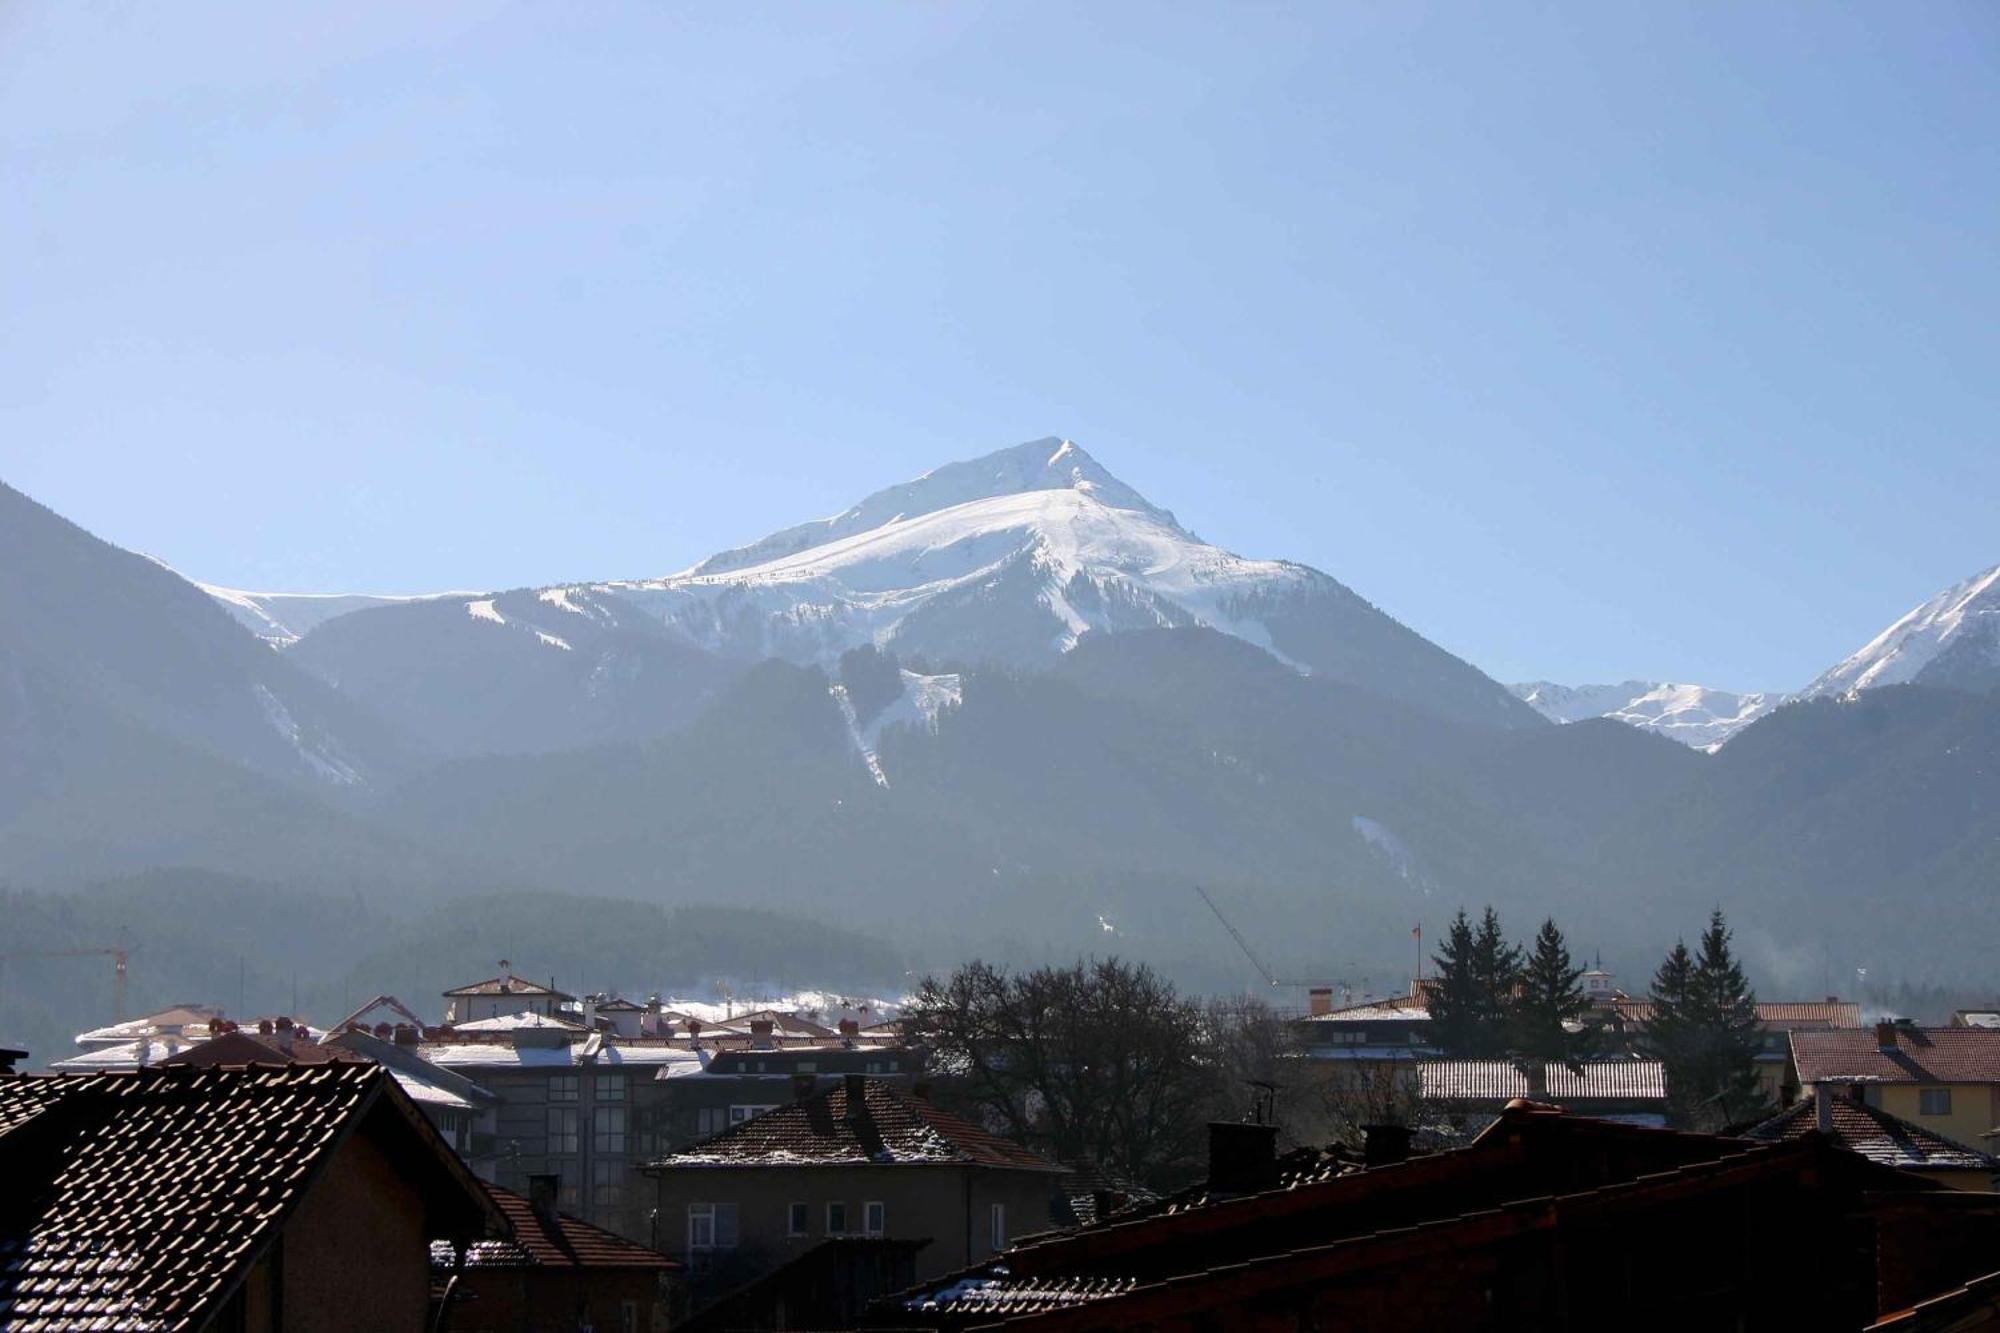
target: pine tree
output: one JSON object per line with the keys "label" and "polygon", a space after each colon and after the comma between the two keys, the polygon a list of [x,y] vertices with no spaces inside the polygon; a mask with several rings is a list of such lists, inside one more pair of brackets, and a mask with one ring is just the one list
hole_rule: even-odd
{"label": "pine tree", "polygon": [[1461,908],[1449,927],[1442,948],[1432,959],[1437,972],[1427,991],[1431,1039],[1442,1056],[1452,1059],[1470,1059],[1479,1042],[1482,1009],[1480,988],[1475,973],[1475,939],[1466,912]]}
{"label": "pine tree", "polygon": [[1718,907],[1700,939],[1698,954],[1691,955],[1684,942],[1678,942],[1656,973],[1652,989],[1653,1013],[1646,1032],[1647,1048],[1664,1065],[1673,1119],[1684,1126],[1715,1128],[1743,1119],[1762,1102],[1754,1063],[1762,1042],[1754,995],[1729,947],[1730,933]]}
{"label": "pine tree", "polygon": [[1572,1033],[1566,1025],[1581,1020],[1591,1007],[1581,987],[1582,968],[1574,965],[1563,935],[1551,918],[1541,926],[1531,951],[1519,972],[1519,980],[1510,1008],[1512,1045],[1517,1054],[1532,1060],[1575,1063],[1586,1055],[1588,1030]]}
{"label": "pine tree", "polygon": [[1701,1038],[1698,1072],[1700,1086],[1719,1123],[1728,1124],[1759,1108],[1762,1102],[1755,1064],[1762,1042],[1755,996],[1730,948],[1731,935],[1720,907],[1714,909],[1701,940],[1689,991]]}
{"label": "pine tree", "polygon": [[1476,1017],[1472,1025],[1473,1038],[1470,1058],[1495,1059],[1504,1057],[1508,1053],[1509,1017],[1520,974],[1521,950],[1506,941],[1497,914],[1490,905],[1485,910],[1472,945],[1472,975],[1476,989]]}

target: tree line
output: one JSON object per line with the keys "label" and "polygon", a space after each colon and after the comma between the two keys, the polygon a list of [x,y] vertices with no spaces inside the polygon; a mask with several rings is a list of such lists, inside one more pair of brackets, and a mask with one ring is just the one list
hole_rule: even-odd
{"label": "tree line", "polygon": [[[1461,908],[1433,960],[1437,973],[1428,988],[1431,1040],[1441,1056],[1448,1059],[1562,1062],[1573,1067],[1611,1052],[1617,1034],[1596,1014],[1581,982],[1585,970],[1573,960],[1563,933],[1552,919],[1545,919],[1528,947],[1509,942],[1496,912],[1488,906],[1476,926]],[[1731,934],[1721,909],[1715,909],[1694,950],[1678,940],[1655,972],[1649,994],[1651,1010],[1639,1045],[1664,1066],[1672,1118],[1681,1125],[1717,1126],[1741,1119],[1761,1105],[1754,1062],[1763,1042],[1754,993],[1730,946]]]}

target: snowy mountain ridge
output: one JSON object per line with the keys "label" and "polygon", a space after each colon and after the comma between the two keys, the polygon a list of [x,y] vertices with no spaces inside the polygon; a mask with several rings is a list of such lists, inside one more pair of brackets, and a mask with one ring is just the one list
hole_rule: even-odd
{"label": "snowy mountain ridge", "polygon": [[1985,689],[2000,682],[2000,564],[1944,590],[1904,615],[1856,652],[1815,679],[1799,696],[1805,698],[1846,695],[1862,689],[1910,682]]}
{"label": "snowy mountain ridge", "polygon": [[1789,700],[1790,696],[1772,692],[1739,693],[1692,684],[1631,680],[1616,684],[1565,686],[1546,681],[1516,683],[1507,688],[1550,720],[1563,724],[1599,717],[1622,721],[1639,729],[1655,732],[1698,749],[1713,751],[1740,730]]}

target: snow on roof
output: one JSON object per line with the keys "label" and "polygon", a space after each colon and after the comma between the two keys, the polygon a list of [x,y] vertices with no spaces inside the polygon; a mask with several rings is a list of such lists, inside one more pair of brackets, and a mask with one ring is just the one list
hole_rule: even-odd
{"label": "snow on roof", "polygon": [[582,1025],[561,1017],[524,1011],[517,1013],[451,1025],[454,1032],[489,1033],[533,1029],[551,1029],[580,1032],[584,1031]]}

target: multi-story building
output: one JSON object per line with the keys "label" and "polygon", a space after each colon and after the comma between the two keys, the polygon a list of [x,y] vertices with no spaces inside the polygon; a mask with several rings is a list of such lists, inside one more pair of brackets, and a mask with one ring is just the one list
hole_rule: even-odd
{"label": "multi-story building", "polygon": [[1838,1095],[1857,1096],[1864,1102],[1965,1146],[1976,1145],[2000,1122],[2000,1029],[1973,1027],[1923,1027],[1901,1022],[1881,1022],[1870,1029],[1793,1032],[1788,1088],[1811,1093],[1825,1085]]}

